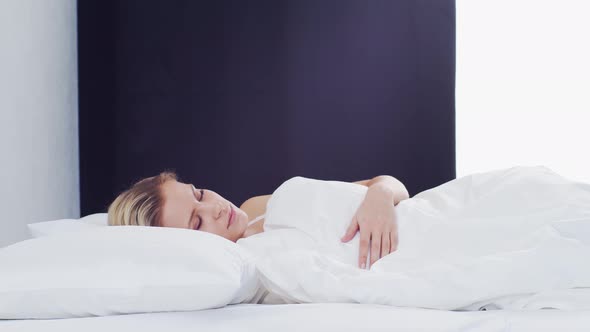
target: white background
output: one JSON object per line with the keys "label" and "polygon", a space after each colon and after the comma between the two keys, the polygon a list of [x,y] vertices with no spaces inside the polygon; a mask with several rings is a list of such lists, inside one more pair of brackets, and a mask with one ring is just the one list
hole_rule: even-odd
{"label": "white background", "polygon": [[516,165],[544,165],[567,177],[590,183],[590,51],[590,0],[457,0],[456,119],[457,176]]}
{"label": "white background", "polygon": [[0,210],[0,247],[10,244],[29,237],[25,224],[45,220],[79,216],[78,126],[77,95],[76,0],[0,0]]}

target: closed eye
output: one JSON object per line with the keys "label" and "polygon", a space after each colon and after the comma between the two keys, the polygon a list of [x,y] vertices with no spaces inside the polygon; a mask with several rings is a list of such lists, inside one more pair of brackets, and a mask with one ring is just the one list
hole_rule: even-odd
{"label": "closed eye", "polygon": [[195,191],[197,191],[197,189],[193,186],[195,185],[191,185],[193,190],[193,194],[197,200],[198,202],[199,200],[199,202],[203,200],[204,194],[204,189],[200,189],[199,192],[200,194],[198,198],[196,194],[195,196]]}
{"label": "closed eye", "polygon": [[[198,202],[202,201],[204,193],[204,190],[202,189],[199,190],[200,194],[200,198],[198,198],[195,192],[196,192],[196,187],[195,189],[194,185],[191,185],[193,193],[193,195]],[[197,215],[198,217],[198,223],[194,229],[197,230],[199,229],[202,223],[202,221],[201,217]],[[194,207],[191,216],[191,221],[196,213],[196,210]],[[190,226],[190,222],[189,220],[189,224]]]}

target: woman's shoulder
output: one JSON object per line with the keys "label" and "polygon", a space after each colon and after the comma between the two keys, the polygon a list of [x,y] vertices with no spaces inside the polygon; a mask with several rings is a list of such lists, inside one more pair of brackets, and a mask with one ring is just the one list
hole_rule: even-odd
{"label": "woman's shoulder", "polygon": [[[251,220],[265,213],[267,204],[273,194],[263,195],[252,197],[248,199],[241,204],[240,209],[244,211],[248,216],[250,220]],[[300,180],[307,179],[300,176],[296,176],[288,179],[281,184],[277,189],[278,189],[289,183],[294,182]]]}
{"label": "woman's shoulder", "polygon": [[272,195],[268,194],[270,195],[265,195],[252,197],[243,202],[239,209],[243,210],[249,217],[249,219],[252,219],[263,214],[265,214],[266,210],[266,206],[268,201]]}

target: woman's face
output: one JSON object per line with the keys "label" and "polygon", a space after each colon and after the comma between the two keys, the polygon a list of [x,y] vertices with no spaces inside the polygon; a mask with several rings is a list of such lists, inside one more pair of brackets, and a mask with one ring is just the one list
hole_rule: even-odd
{"label": "woman's face", "polygon": [[248,217],[246,213],[218,194],[210,190],[196,188],[191,184],[182,183],[174,180],[170,180],[161,185],[161,189],[164,200],[161,223],[163,227],[185,228],[203,231],[215,234],[221,236],[234,242],[241,238],[246,229],[248,221]]}

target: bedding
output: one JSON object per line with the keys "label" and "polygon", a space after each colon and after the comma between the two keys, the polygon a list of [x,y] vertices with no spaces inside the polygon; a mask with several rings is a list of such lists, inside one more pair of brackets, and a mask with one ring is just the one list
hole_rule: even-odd
{"label": "bedding", "polygon": [[[535,309],[541,307],[590,309],[587,289],[590,285],[590,189],[588,185],[567,180],[543,166],[533,167],[517,167],[472,175],[451,181],[438,187],[425,191],[399,203],[396,208],[400,239],[397,251],[376,262],[370,270],[357,269],[358,238],[348,243],[341,243],[338,238],[344,233],[363,197],[366,187],[338,181],[322,181],[298,177],[286,181],[274,192],[267,206],[265,232],[237,242],[256,257],[256,265],[264,288],[274,303],[350,302],[454,310],[473,310],[475,306],[487,305],[515,309]],[[576,294],[576,301],[562,300],[555,297],[565,290]]]}
{"label": "bedding", "polygon": [[197,311],[139,314],[99,317],[76,318],[53,320],[36,320],[0,321],[0,331],[53,332],[67,332],[140,331],[144,332],[157,331],[169,331],[173,332],[186,331],[228,332],[239,331],[272,332],[290,332],[313,331],[329,332],[358,331],[417,331],[440,332],[444,331],[511,332],[552,332],[556,331],[585,332],[590,330],[590,311],[572,311],[550,310],[526,311],[492,311],[460,312],[410,308],[400,308],[380,305],[323,303],[318,304],[262,305],[245,304],[228,306],[223,308]]}
{"label": "bedding", "polygon": [[565,179],[543,167],[516,167],[509,169],[472,175],[452,181],[403,201],[396,208],[400,237],[399,249],[366,270],[357,269],[358,239],[342,244],[340,239],[366,192],[366,187],[340,181],[322,181],[298,177],[288,180],[274,192],[267,206],[265,232],[233,243],[215,235],[183,229],[130,226],[104,227],[90,226],[85,230],[72,231],[55,224],[44,236],[0,249],[0,318],[57,318],[167,311],[192,311],[245,302],[260,303],[318,303],[341,302],[453,310],[530,309],[553,308],[573,310],[590,309],[590,268],[588,264],[590,237],[590,186]]}
{"label": "bedding", "polygon": [[195,310],[220,307],[233,303],[243,302],[256,287],[255,270],[235,243],[212,234],[184,229],[131,226],[98,227],[89,231],[69,232],[23,241],[0,250],[0,319],[35,318],[59,318],[112,315],[145,312]]}

